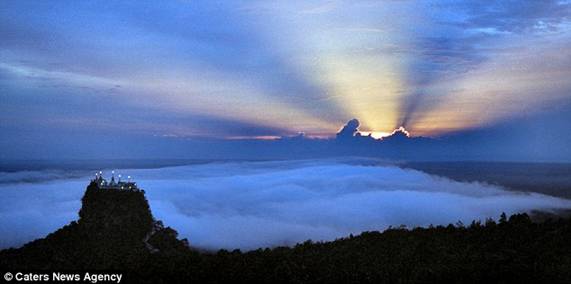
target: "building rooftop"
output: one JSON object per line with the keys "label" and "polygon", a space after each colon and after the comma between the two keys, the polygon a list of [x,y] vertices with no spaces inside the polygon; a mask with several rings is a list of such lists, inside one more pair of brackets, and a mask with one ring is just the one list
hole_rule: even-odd
{"label": "building rooftop", "polygon": [[100,171],[95,174],[95,178],[92,181],[101,189],[129,190],[130,191],[139,191],[139,189],[136,184],[136,183],[131,180],[131,176],[127,176],[127,181],[121,181],[121,175],[119,174],[117,180],[115,177],[115,171],[112,171],[112,175],[109,181],[103,177],[103,173],[104,172]]}

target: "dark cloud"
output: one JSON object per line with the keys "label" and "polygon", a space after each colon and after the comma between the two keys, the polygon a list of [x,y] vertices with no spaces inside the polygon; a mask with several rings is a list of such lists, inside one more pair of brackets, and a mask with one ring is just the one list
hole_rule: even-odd
{"label": "dark cloud", "polygon": [[385,137],[384,136],[382,140],[385,141],[403,141],[403,142],[409,139],[411,139],[411,137],[409,137],[409,133],[403,128],[398,128],[400,129],[396,129],[391,135]]}
{"label": "dark cloud", "polygon": [[351,119],[353,120],[348,121],[346,125],[344,125],[341,129],[335,136],[339,139],[348,139],[352,138],[358,133],[358,129],[360,125],[360,124],[359,120],[355,119]]}

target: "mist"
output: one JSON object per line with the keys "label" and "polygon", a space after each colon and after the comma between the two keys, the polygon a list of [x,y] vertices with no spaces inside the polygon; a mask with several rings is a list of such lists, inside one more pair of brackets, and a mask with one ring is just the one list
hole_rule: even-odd
{"label": "mist", "polygon": [[[133,176],[141,188],[145,190],[154,216],[179,232],[179,237],[188,239],[192,246],[207,249],[251,249],[293,244],[307,240],[329,240],[369,230],[383,230],[390,226],[405,225],[409,227],[435,225],[497,218],[503,212],[510,214],[535,210],[553,210],[571,208],[571,201],[536,193],[523,193],[508,191],[500,187],[486,184],[458,182],[409,169],[375,163],[360,159],[328,159],[320,160],[258,162],[223,162],[152,169],[121,169],[120,174]],[[61,179],[54,179],[54,172],[50,172],[48,181],[41,181],[41,172],[17,172],[0,175],[0,191],[3,197],[0,201],[0,248],[19,246],[36,238],[42,237],[77,218],[81,197],[91,176],[75,177],[61,173]]]}

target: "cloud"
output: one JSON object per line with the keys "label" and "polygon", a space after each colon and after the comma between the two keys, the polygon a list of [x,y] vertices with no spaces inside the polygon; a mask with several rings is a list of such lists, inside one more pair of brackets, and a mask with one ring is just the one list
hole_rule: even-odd
{"label": "cloud", "polygon": [[15,177],[20,176],[23,181],[38,180],[39,172],[22,172],[9,175],[3,174],[0,178],[0,190],[2,197],[0,204],[0,249],[12,246],[18,246],[40,237],[44,237],[49,233],[65,225],[71,221],[77,219],[77,213],[81,205],[80,201],[85,185],[85,179],[65,179],[65,174],[61,175],[59,180],[54,181],[53,176],[48,174],[47,181],[35,183],[20,182],[15,183]]}
{"label": "cloud", "polygon": [[337,138],[342,139],[347,138],[351,138],[357,134],[360,124],[359,120],[355,119],[352,119],[345,124],[337,134]]}
{"label": "cloud", "polygon": [[[444,117],[442,113],[434,110],[444,107],[451,110],[448,98],[456,96],[456,88],[471,89],[457,79],[464,74],[470,74],[474,71],[489,65],[506,66],[501,60],[525,49],[531,58],[540,53],[535,49],[547,46],[547,42],[562,42],[562,35],[568,34],[571,17],[571,3],[567,1],[549,0],[547,1],[488,1],[484,3],[471,1],[444,4],[436,2],[427,4],[432,16],[428,17],[420,32],[413,34],[409,44],[394,49],[395,53],[406,54],[410,59],[405,66],[406,71],[403,76],[407,84],[406,92],[401,97],[399,110],[400,124],[408,128],[416,128],[434,117]],[[525,81],[533,82],[535,80],[521,80],[525,75],[519,74],[520,80],[509,80],[509,89],[501,89],[502,94]],[[495,99],[504,95],[485,94]],[[528,60],[519,59],[518,64],[526,64]],[[468,103],[462,108],[470,108],[476,104]],[[546,72],[534,71],[527,74],[541,74]],[[513,73],[507,70],[501,77]],[[551,50],[547,55],[560,53]],[[477,93],[486,94],[479,87]],[[488,80],[477,80],[486,84]],[[509,116],[511,112],[503,114]],[[493,77],[498,78],[495,72]],[[539,66],[548,64],[540,63]]]}
{"label": "cloud", "polygon": [[[154,216],[175,229],[194,246],[211,249],[226,248],[252,249],[266,246],[289,245],[309,239],[318,240],[329,240],[368,230],[382,230],[390,226],[406,225],[410,227],[454,223],[460,220],[467,223],[473,220],[499,216],[501,212],[512,213],[533,210],[551,210],[571,207],[571,201],[539,194],[526,194],[506,191],[501,188],[477,183],[461,183],[411,170],[380,165],[374,160],[316,160],[294,161],[214,163],[155,169],[133,169],[120,171],[134,177],[146,191]],[[18,245],[35,238],[40,237],[76,218],[87,177],[80,179],[66,179],[34,184],[0,184],[3,197],[0,201],[0,247]]]}
{"label": "cloud", "polygon": [[485,4],[473,2],[464,3],[459,5],[467,12],[467,18],[463,25],[468,28],[476,28],[483,29],[488,28],[496,30],[500,32],[517,32],[515,33],[554,31],[560,28],[559,25],[571,19],[571,5],[570,1],[550,0],[543,1],[491,1]]}

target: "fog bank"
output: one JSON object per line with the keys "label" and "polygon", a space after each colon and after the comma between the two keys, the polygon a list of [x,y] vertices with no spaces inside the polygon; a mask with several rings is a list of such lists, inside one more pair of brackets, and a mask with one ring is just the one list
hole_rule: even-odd
{"label": "fog bank", "polygon": [[[571,201],[535,193],[525,194],[505,190],[499,187],[477,183],[462,183],[412,170],[385,165],[372,166],[368,161],[346,160],[315,160],[299,161],[214,163],[153,169],[123,169],[121,173],[134,176],[140,187],[146,191],[154,216],[175,229],[194,246],[209,249],[245,249],[292,244],[309,239],[316,240],[329,240],[368,230],[382,230],[390,226],[408,225],[408,227],[455,223],[459,220],[467,224],[475,219],[496,218],[503,212],[509,214],[537,209],[544,210],[571,208]],[[23,172],[9,175],[0,175],[10,181],[0,181],[0,247],[17,246],[46,234],[77,218],[81,197],[90,177],[53,179],[47,182],[17,182],[16,176],[26,181],[32,180]],[[38,172],[27,172],[37,181]]]}

